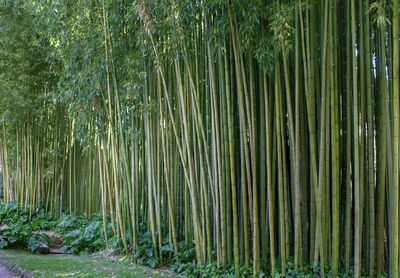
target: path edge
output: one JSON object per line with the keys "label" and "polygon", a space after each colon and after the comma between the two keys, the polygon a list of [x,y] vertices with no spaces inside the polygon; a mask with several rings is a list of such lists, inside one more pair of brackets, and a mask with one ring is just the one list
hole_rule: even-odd
{"label": "path edge", "polygon": [[0,265],[2,266],[14,274],[24,278],[34,278],[34,276],[27,271],[16,264],[13,264],[6,260],[0,257]]}

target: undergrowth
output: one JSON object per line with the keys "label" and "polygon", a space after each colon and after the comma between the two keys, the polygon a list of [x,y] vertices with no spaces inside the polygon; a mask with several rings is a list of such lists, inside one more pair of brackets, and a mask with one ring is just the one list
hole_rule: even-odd
{"label": "undergrowth", "polygon": [[15,203],[0,203],[0,248],[26,248],[31,251],[35,251],[42,245],[50,245],[49,238],[45,235],[32,234],[33,231],[44,230],[54,231],[63,236],[64,240],[63,248],[64,252],[73,254],[92,253],[111,247],[118,250],[118,241],[111,235],[111,227],[105,230],[99,214],[88,217],[76,216],[68,214],[62,214],[59,218],[46,214],[43,209],[31,210],[27,209],[23,209]]}
{"label": "undergrowth", "polygon": [[[113,235],[111,222],[104,227],[101,215],[97,214],[85,217],[68,214],[63,214],[58,218],[45,213],[43,209],[31,210],[22,208],[15,203],[0,203],[0,249],[7,248],[23,248],[35,253],[42,245],[49,245],[50,241],[47,235],[32,234],[33,231],[42,230],[55,231],[64,237],[63,252],[77,255],[88,254],[108,249],[115,253],[124,253],[118,237]],[[151,233],[147,231],[144,225],[139,232],[137,250],[129,250],[131,254],[124,259],[153,268],[166,267],[187,277],[201,277],[206,278],[217,277],[224,278],[235,277],[233,266],[223,267],[216,263],[208,263],[201,266],[196,265],[195,247],[193,243],[182,241],[178,243],[178,252],[175,253],[168,234],[164,235],[161,248],[161,254],[157,254],[153,245]],[[287,264],[287,270],[285,274],[266,275],[262,270],[257,277],[271,277],[275,278],[286,277],[300,277],[309,278],[321,276],[319,269],[315,269],[308,264],[296,269],[291,260]],[[253,277],[251,268],[241,266],[241,277]],[[268,263],[264,263],[264,269],[266,273],[270,273],[267,267]],[[329,269],[325,272],[327,277],[331,277]],[[351,277],[351,272],[347,276],[343,274],[339,277]]]}

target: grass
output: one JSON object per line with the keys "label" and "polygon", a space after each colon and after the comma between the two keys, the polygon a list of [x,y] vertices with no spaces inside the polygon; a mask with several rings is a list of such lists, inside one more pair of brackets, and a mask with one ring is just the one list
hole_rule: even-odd
{"label": "grass", "polygon": [[165,273],[136,265],[126,262],[117,260],[113,260],[100,255],[84,255],[80,256],[68,255],[42,255],[34,254],[21,250],[0,250],[0,257],[27,270],[36,277],[94,277],[98,278],[121,277],[145,277],[149,278],[168,277],[172,277],[172,274]]}

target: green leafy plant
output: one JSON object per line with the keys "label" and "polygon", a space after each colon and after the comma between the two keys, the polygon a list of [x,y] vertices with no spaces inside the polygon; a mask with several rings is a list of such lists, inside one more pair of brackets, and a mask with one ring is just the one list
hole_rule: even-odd
{"label": "green leafy plant", "polygon": [[31,234],[32,230],[30,226],[21,222],[17,222],[15,223],[10,225],[4,228],[0,231],[0,244],[3,248],[8,247],[25,247],[26,244],[28,239]]}
{"label": "green leafy plant", "polygon": [[[183,274],[188,277],[194,277],[209,278],[213,277],[228,278],[235,277],[234,266],[229,266],[225,268],[221,265],[217,263],[209,263],[198,267],[195,263],[188,263],[186,264],[179,264],[181,265],[176,264],[176,266],[179,266],[175,271]],[[243,265],[240,269],[240,277],[244,278],[253,276],[253,272],[252,268],[247,268]],[[262,278],[266,276],[261,270],[256,277]]]}
{"label": "green leafy plant", "polygon": [[151,234],[150,232],[146,232],[140,236],[139,239],[139,244],[133,255],[133,257],[134,261],[140,264],[148,265],[149,266],[153,268],[154,268],[158,265],[159,261],[159,259],[155,253],[151,238]]}
{"label": "green leafy plant", "polygon": [[73,230],[66,234],[64,240],[64,244],[63,249],[68,253],[72,253],[76,254],[83,253],[90,253],[98,251],[106,248],[106,241],[102,222],[96,220],[91,222],[87,226]]}
{"label": "green leafy plant", "polygon": [[[33,252],[36,252],[45,249],[50,243],[47,235],[32,234],[32,231],[43,230],[53,230],[65,236],[63,249],[67,252],[76,254],[83,253],[92,253],[104,249],[108,246],[116,249],[119,245],[119,239],[108,234],[109,241],[106,241],[103,224],[98,215],[93,215],[91,218],[64,214],[59,218],[53,216],[45,213],[40,209],[32,211],[28,208],[21,209],[16,203],[0,203],[0,248],[10,248],[14,247],[25,248]],[[110,226],[108,230],[112,230]]]}
{"label": "green leafy plant", "polygon": [[30,236],[27,243],[27,248],[32,252],[37,253],[35,252],[42,253],[47,253],[50,245],[50,239],[47,235],[41,234],[34,234]]}
{"label": "green leafy plant", "polygon": [[81,217],[69,214],[64,214],[56,221],[55,226],[55,230],[61,234],[65,234],[74,230],[78,228],[84,227],[86,223],[85,219]]}

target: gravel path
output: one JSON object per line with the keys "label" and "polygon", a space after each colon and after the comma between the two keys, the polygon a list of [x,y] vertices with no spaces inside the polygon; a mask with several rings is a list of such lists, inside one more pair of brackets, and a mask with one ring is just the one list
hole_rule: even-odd
{"label": "gravel path", "polygon": [[0,266],[0,277],[3,278],[16,278],[20,276],[17,276],[10,272],[2,266]]}

